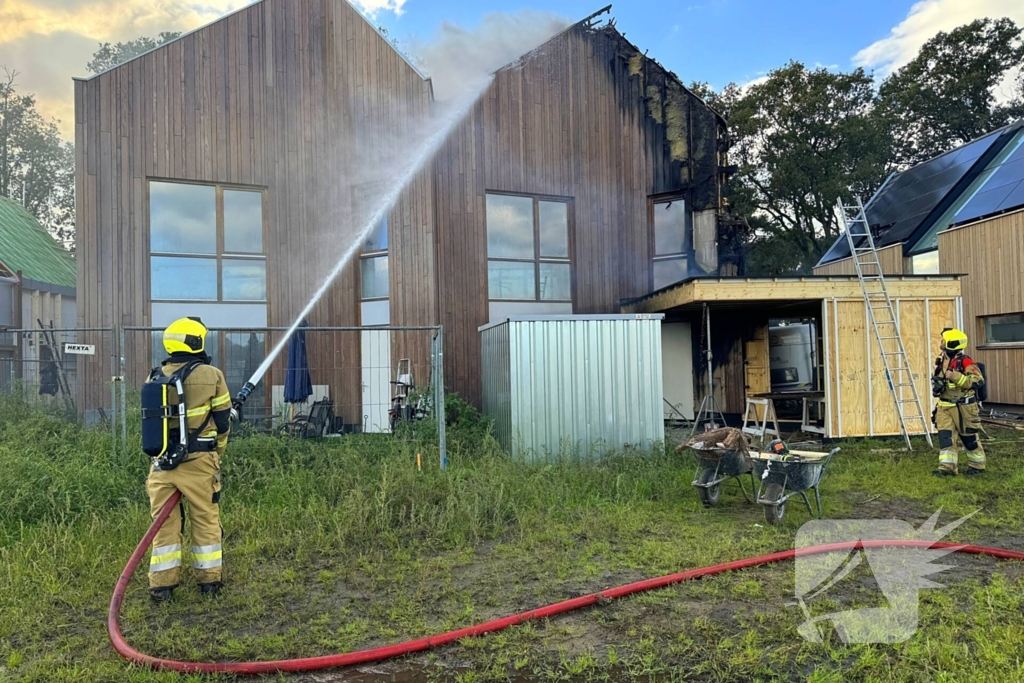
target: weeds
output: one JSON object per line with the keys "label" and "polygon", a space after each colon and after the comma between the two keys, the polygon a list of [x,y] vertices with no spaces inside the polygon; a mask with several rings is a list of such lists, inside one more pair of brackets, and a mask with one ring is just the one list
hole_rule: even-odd
{"label": "weeds", "polygon": [[[122,618],[127,639],[140,650],[176,659],[238,660],[310,656],[383,645],[463,626],[640,579],[789,547],[806,513],[795,505],[780,528],[764,528],[760,508],[746,504],[736,488],[727,486],[717,510],[702,509],[691,486],[693,462],[671,450],[619,453],[594,461],[563,457],[543,466],[518,463],[505,456],[490,437],[488,421],[452,398],[449,470],[440,473],[427,439],[411,433],[397,439],[371,434],[314,442],[255,436],[233,439],[223,466],[227,593],[216,603],[203,602],[188,577],[171,604],[158,609],[148,604],[141,570],[129,589]],[[889,647],[806,644],[795,633],[803,615],[784,606],[794,591],[791,566],[762,567],[637,596],[552,620],[525,625],[404,660],[392,667],[425,668],[431,679],[492,680],[526,674],[548,680],[613,680],[628,676],[742,680],[1020,680],[1022,568],[974,559],[962,578],[938,579],[950,588],[922,593],[921,632],[907,643]],[[143,486],[147,463],[141,454],[113,454],[107,433],[77,427],[56,416],[0,395],[0,681],[103,680],[163,681],[202,680],[129,668],[110,650],[103,623],[110,590],[150,519]],[[1013,443],[987,443],[993,474],[975,481],[930,478],[935,455],[925,449],[893,458],[891,443],[865,441],[844,443],[822,487],[827,516],[899,517],[918,525],[941,504],[950,518],[983,508],[954,534],[957,540],[1019,548],[1024,472]],[[843,605],[856,605],[866,599],[856,591],[844,596]]]}

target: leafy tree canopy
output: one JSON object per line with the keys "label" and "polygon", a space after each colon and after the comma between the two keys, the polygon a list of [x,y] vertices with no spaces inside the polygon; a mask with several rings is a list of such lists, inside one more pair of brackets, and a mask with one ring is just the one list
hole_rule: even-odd
{"label": "leafy tree canopy", "polygon": [[108,42],[102,43],[86,66],[89,71],[94,74],[104,71],[127,61],[162,44],[181,36],[181,32],[161,32],[156,39],[146,36],[142,36],[133,40],[112,44]]}
{"label": "leafy tree canopy", "polygon": [[46,121],[36,109],[36,103],[33,95],[19,93],[16,86],[17,72],[0,66],[0,194],[20,202],[66,247],[73,248],[75,212],[74,193],[74,153],[72,144],[61,140],[55,121]]}

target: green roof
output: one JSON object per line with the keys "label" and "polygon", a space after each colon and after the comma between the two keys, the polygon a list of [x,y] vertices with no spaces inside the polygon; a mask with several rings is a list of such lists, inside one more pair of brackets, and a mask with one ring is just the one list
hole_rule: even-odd
{"label": "green roof", "polygon": [[14,272],[21,271],[23,278],[71,288],[76,286],[76,266],[74,257],[57,243],[40,223],[21,204],[0,195],[0,263]]}

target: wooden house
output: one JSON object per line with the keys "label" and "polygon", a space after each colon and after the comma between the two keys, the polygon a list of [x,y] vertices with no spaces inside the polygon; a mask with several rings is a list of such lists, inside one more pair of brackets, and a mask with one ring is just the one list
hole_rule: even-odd
{"label": "wooden house", "polygon": [[[1024,406],[1024,119],[892,176],[865,209],[885,274],[953,274],[962,276],[962,311],[958,324],[969,336],[969,355],[987,366],[990,403]],[[846,235],[840,236],[813,271],[819,275],[854,274]]]}
{"label": "wooden house", "polygon": [[[75,82],[80,326],[162,326],[182,315],[200,315],[211,326],[251,329],[249,333],[219,333],[213,345],[269,345],[261,328],[289,325],[352,239],[374,184],[365,182],[366,161],[352,151],[369,149],[378,159],[401,152],[393,144],[423,127],[434,105],[431,83],[345,0],[262,0],[108,71]],[[512,314],[618,313],[620,302],[694,275],[717,275],[717,221],[726,169],[725,121],[677,78],[626,40],[613,24],[593,17],[573,25],[528,55],[495,73],[492,82],[423,171],[406,187],[387,217],[308,317],[311,326],[444,325],[446,386],[480,405],[480,326]],[[367,386],[390,380],[359,338],[310,336],[311,365],[329,369],[313,380],[328,386],[341,412],[359,420]],[[129,381],[138,381],[152,358],[149,337],[128,337]],[[396,333],[391,340],[389,361],[408,356],[422,370],[427,349]],[[282,383],[281,361],[266,379],[272,385]],[[233,390],[247,377],[228,373]]]}

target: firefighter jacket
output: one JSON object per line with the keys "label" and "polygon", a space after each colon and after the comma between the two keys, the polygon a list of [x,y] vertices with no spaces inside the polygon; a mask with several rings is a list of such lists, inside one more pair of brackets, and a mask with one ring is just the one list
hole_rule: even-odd
{"label": "firefighter jacket", "polygon": [[[186,426],[190,433],[202,428],[201,432],[196,436],[200,439],[216,439],[216,452],[223,457],[227,445],[230,428],[229,418],[231,406],[231,397],[223,373],[217,368],[207,363],[195,368],[184,382],[187,421]],[[197,356],[181,355],[176,354],[163,362],[162,371],[168,377]]]}
{"label": "firefighter jacket", "polygon": [[964,354],[960,353],[948,362],[944,361],[944,367],[943,372],[952,371],[952,377],[947,379],[943,390],[939,397],[939,407],[950,407],[975,397],[975,387],[985,382],[979,366],[974,361]]}

